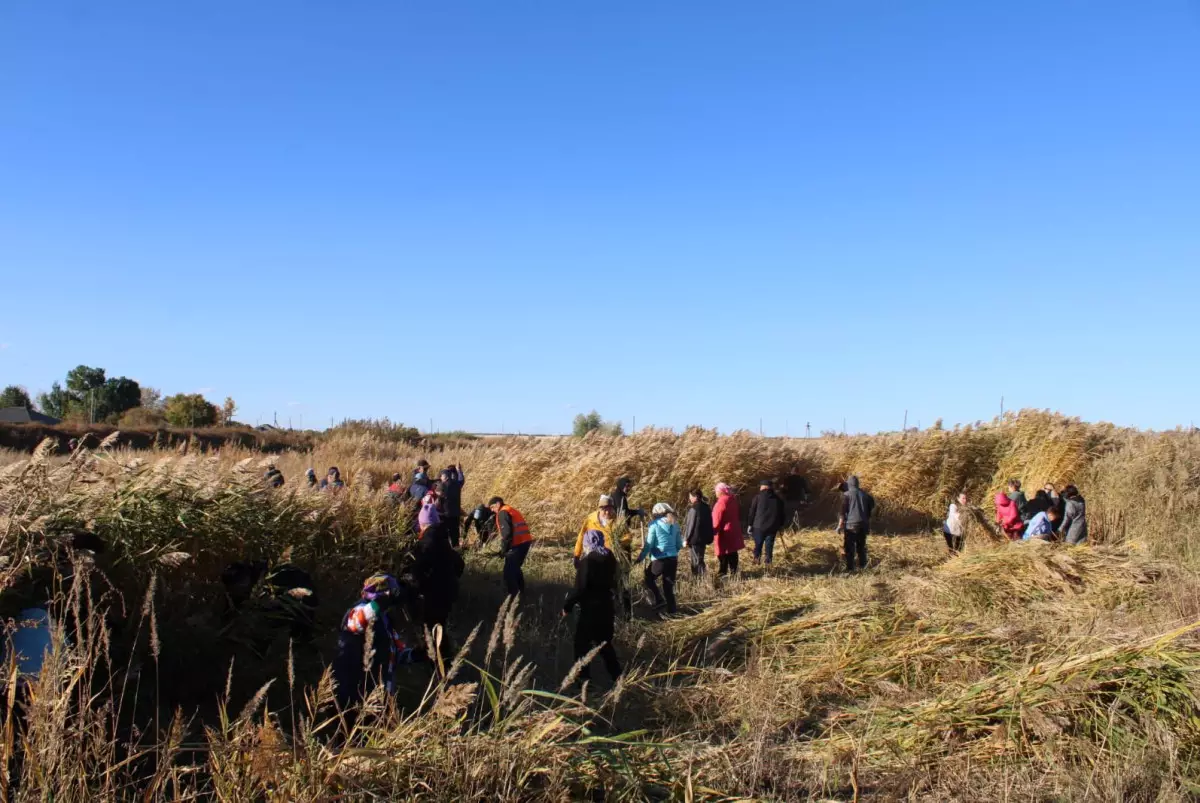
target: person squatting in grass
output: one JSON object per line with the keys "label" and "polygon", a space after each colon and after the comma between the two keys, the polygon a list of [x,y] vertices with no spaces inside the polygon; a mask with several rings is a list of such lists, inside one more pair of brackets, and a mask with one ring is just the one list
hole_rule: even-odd
{"label": "person squatting in grass", "polygon": [[1030,520],[1021,540],[1031,540],[1036,539],[1048,541],[1054,539],[1054,525],[1058,518],[1058,511],[1054,507],[1037,513]]}
{"label": "person squatting in grass", "polygon": [[[584,533],[583,555],[577,564],[575,588],[566,596],[562,617],[568,616],[577,604],[580,608],[574,640],[574,655],[577,663],[597,645],[601,645],[600,654],[608,673],[615,683],[622,671],[613,644],[616,611],[614,598],[617,588],[618,565],[615,556],[605,545],[605,535],[597,529]],[[590,680],[590,668],[585,665],[580,669],[579,678],[584,681]]]}
{"label": "person squatting in grass", "polygon": [[685,542],[689,549],[689,554],[693,578],[705,575],[705,550],[714,540],[713,522],[711,509],[701,490],[697,488],[689,492],[689,508],[685,518],[684,533]]}
{"label": "person squatting in grass", "polygon": [[476,529],[478,534],[478,547],[483,548],[495,533],[495,514],[485,505],[481,504],[472,511],[463,522],[461,539],[465,549],[472,526]]}
{"label": "person squatting in grass", "polygon": [[730,574],[736,576],[738,572],[738,554],[745,546],[738,502],[729,485],[722,482],[715,485],[716,502],[712,509],[712,520],[715,544],[715,550],[719,563],[719,576]]}
{"label": "person squatting in grass", "polygon": [[[651,595],[656,610],[665,607],[668,614],[677,614],[675,587],[678,564],[678,555],[683,546],[682,534],[676,520],[676,513],[668,503],[660,502],[652,508],[652,520],[637,562],[642,563],[648,555],[651,561],[644,570],[644,585]],[[662,592],[658,586],[658,577],[662,578]]]}
{"label": "person squatting in grass", "polygon": [[[336,698],[339,708],[344,711],[358,702],[376,686],[382,684],[390,695],[395,689],[395,672],[398,665],[417,663],[425,659],[424,651],[407,646],[394,624],[391,611],[405,596],[405,591],[395,577],[381,573],[370,577],[364,582],[360,600],[346,612],[340,625],[337,652],[333,665]],[[365,662],[368,637],[372,652],[369,663]]]}
{"label": "person squatting in grass", "polygon": [[847,572],[856,572],[856,557],[858,570],[866,570],[868,561],[867,550],[867,539],[870,527],[870,520],[875,504],[873,497],[868,493],[862,490],[857,476],[851,476],[847,478],[837,530],[844,535],[844,549]]}
{"label": "person squatting in grass", "polygon": [[495,515],[496,528],[501,540],[501,555],[505,558],[503,574],[507,592],[510,597],[524,593],[525,585],[522,567],[533,541],[528,524],[522,514],[514,508],[506,504],[501,497],[493,497],[489,502],[489,507]]}
{"label": "person squatting in grass", "polygon": [[774,546],[777,535],[786,522],[786,510],[784,501],[774,490],[774,483],[768,479],[760,481],[760,491],[751,502],[747,518],[750,532],[754,542],[754,560],[756,564],[761,563],[765,549],[765,562],[768,566],[772,563]]}
{"label": "person squatting in grass", "polygon": [[943,525],[943,534],[949,551],[952,556],[961,553],[964,544],[965,532],[965,523],[963,519],[964,512],[968,506],[968,498],[966,492],[960,492],[955,500],[950,503],[947,516]]}

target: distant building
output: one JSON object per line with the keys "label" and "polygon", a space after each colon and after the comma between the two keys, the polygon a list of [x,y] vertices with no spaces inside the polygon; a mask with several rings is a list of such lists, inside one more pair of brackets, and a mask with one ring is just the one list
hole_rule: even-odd
{"label": "distant building", "polygon": [[11,424],[33,423],[53,426],[60,424],[60,420],[43,414],[26,407],[7,407],[0,409],[0,423]]}

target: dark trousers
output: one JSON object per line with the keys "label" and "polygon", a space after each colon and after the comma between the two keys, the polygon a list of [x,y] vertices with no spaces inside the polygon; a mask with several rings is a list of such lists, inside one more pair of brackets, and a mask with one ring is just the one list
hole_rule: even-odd
{"label": "dark trousers", "polygon": [[693,577],[703,576],[706,570],[705,563],[705,555],[706,545],[702,544],[694,544],[689,547],[689,553],[692,573]]}
{"label": "dark trousers", "polygon": [[532,542],[528,542],[510,548],[505,556],[503,574],[508,596],[515,596],[524,592],[525,584],[522,566],[529,552]]}
{"label": "dark trousers", "polygon": [[964,536],[960,535],[955,535],[944,531],[943,534],[948,548],[951,553],[956,554],[962,550],[964,541]]}
{"label": "dark trousers", "polygon": [[753,536],[755,544],[754,555],[756,561],[762,557],[765,548],[765,555],[766,563],[769,564],[773,561],[773,550],[776,538],[776,533],[772,532],[760,533],[755,529]]}
{"label": "dark trousers", "polygon": [[[599,654],[605,665],[606,670],[614,682],[618,679],[622,671],[612,642],[614,634],[614,613],[611,606],[605,609],[599,608],[594,610],[586,607],[581,609],[580,616],[576,629],[574,643],[574,654],[577,662],[588,654],[596,645],[602,645]],[[581,680],[590,680],[590,667],[585,665],[578,674]]]}
{"label": "dark trousers", "polygon": [[[656,606],[664,605],[664,595],[667,612],[673,614],[677,612],[677,604],[674,590],[678,566],[678,557],[672,557],[652,561],[644,571],[644,586],[651,592]],[[658,577],[662,578],[662,591],[658,590]]]}
{"label": "dark trousers", "polygon": [[866,528],[856,529],[847,528],[844,533],[844,549],[847,571],[854,572],[856,568],[855,563],[855,557],[857,554],[858,568],[863,569],[867,568],[867,540],[868,532]]}
{"label": "dark trousers", "polygon": [[719,566],[719,576],[724,576],[728,574],[732,574],[736,575],[738,572],[738,552],[734,552],[718,556]]}

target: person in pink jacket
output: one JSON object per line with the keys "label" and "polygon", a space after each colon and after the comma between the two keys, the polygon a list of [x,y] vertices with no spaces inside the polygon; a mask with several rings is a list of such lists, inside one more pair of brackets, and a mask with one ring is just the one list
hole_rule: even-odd
{"label": "person in pink jacket", "polygon": [[721,576],[738,573],[738,553],[745,545],[740,519],[739,504],[730,487],[724,482],[717,484],[715,489],[717,498],[712,510],[715,552],[718,558]]}
{"label": "person in pink jacket", "polygon": [[994,498],[996,510],[996,520],[1005,534],[1012,540],[1020,540],[1025,526],[1021,518],[1018,505],[1003,492],[997,492]]}

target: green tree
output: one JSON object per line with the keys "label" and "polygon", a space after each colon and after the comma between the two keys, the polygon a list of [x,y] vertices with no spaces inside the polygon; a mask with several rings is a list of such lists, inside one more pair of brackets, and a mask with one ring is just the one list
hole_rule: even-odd
{"label": "green tree", "polygon": [[64,419],[71,413],[72,406],[78,402],[72,394],[61,386],[59,382],[54,382],[50,391],[39,394],[38,399],[38,407],[44,413],[55,418]]}
{"label": "green tree", "polygon": [[589,413],[576,415],[573,421],[573,436],[582,437],[593,431],[598,431],[606,435],[623,435],[623,427],[620,422],[606,422],[597,411],[593,410]]}
{"label": "green tree", "polygon": [[169,424],[176,427],[187,428],[207,426],[212,426],[217,422],[219,415],[219,409],[209,402],[200,394],[176,394],[165,399],[165,415]]}
{"label": "green tree", "polygon": [[141,388],[137,382],[126,377],[109,378],[99,390],[99,402],[96,407],[96,420],[117,417],[141,404]]}
{"label": "green tree", "polygon": [[63,417],[74,412],[80,414],[90,422],[102,419],[104,415],[104,403],[102,391],[106,381],[105,369],[80,365],[68,372],[66,379],[66,387],[70,394],[71,398]]}
{"label": "green tree", "polygon": [[25,407],[27,408],[31,406],[31,400],[25,389],[15,385],[11,385],[4,388],[0,393],[0,407]]}

